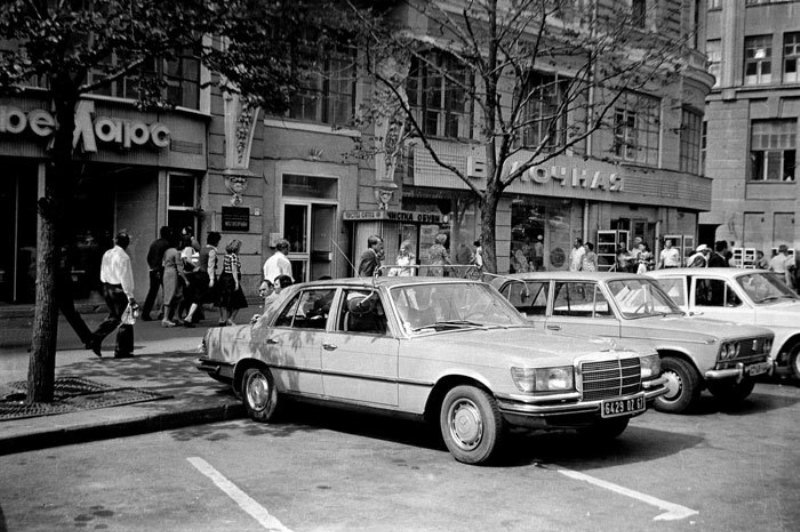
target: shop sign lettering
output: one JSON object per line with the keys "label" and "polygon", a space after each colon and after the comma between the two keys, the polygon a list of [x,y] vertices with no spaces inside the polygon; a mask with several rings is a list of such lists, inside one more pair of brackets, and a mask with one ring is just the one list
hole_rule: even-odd
{"label": "shop sign lettering", "polygon": [[442,223],[442,217],[440,214],[409,211],[370,210],[368,211],[344,211],[343,218],[345,221],[368,220],[385,220],[410,223],[433,224],[438,224]]}
{"label": "shop sign lettering", "polygon": [[[545,184],[551,181],[560,182],[561,186],[570,186],[574,188],[581,188],[595,190],[607,190],[611,192],[623,192],[623,177],[616,173],[605,174],[599,171],[592,171],[587,169],[571,168],[563,166],[552,166],[548,169],[541,167],[531,167],[520,176],[520,182],[532,182],[538,184]],[[520,163],[513,163],[510,173],[515,171]]]}
{"label": "shop sign lettering", "polygon": [[[80,142],[84,152],[97,153],[97,141],[117,145],[126,149],[136,146],[143,146],[149,144],[160,149],[168,147],[170,142],[170,131],[166,126],[160,123],[147,124],[137,120],[125,120],[108,117],[99,117],[92,119],[91,106],[80,105],[75,116],[75,129],[73,133],[73,147],[77,147]],[[26,113],[17,107],[0,105],[0,133],[21,134],[28,128],[35,136],[46,138],[53,134],[56,124],[55,118],[48,111],[37,109]]]}

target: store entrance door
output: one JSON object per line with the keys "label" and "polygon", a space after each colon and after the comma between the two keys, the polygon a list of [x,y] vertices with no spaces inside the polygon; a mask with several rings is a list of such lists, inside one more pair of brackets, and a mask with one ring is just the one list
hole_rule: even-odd
{"label": "store entrance door", "polygon": [[335,233],[337,205],[333,204],[299,201],[285,201],[283,209],[283,217],[282,224],[284,237],[289,241],[290,249],[287,257],[292,264],[293,276],[296,282],[315,280],[325,276],[334,276],[333,265],[333,245]]}

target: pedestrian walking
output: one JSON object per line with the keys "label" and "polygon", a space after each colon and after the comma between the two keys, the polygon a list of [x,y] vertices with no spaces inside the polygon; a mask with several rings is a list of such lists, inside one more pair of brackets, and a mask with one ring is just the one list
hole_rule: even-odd
{"label": "pedestrian walking", "polygon": [[537,235],[537,239],[533,246],[533,258],[532,271],[544,271],[544,254],[543,235]]}
{"label": "pedestrian walking", "polygon": [[576,238],[573,247],[570,251],[569,260],[569,271],[580,271],[583,265],[583,259],[585,255],[586,251],[581,238]]}
{"label": "pedestrian walking", "polygon": [[763,251],[759,250],[756,253],[756,257],[755,268],[760,269],[769,270],[769,262],[766,258]]}
{"label": "pedestrian walking", "polygon": [[275,251],[265,262],[263,266],[263,280],[268,282],[273,285],[278,276],[283,275],[288,275],[291,279],[293,274],[291,262],[285,255],[289,252],[290,246],[289,240],[281,239],[276,242],[275,247]]}
{"label": "pedestrian walking", "polygon": [[639,244],[639,250],[637,270],[637,274],[645,274],[653,269],[654,263],[654,256],[649,247],[646,243],[643,242]]}
{"label": "pedestrian walking", "polygon": [[585,245],[585,252],[582,260],[581,271],[593,272],[597,271],[597,263],[598,259],[596,254],[594,251],[594,247],[593,243],[587,242]]}
{"label": "pedestrian walking", "polygon": [[219,326],[231,325],[235,325],[235,320],[238,313],[242,308],[246,308],[248,305],[241,286],[241,263],[238,254],[241,249],[242,242],[237,239],[233,239],[225,248],[226,253],[223,258],[223,265],[222,272],[219,279],[219,297],[220,317]]}
{"label": "pedestrian walking", "polygon": [[396,262],[397,268],[392,268],[389,272],[389,276],[414,276],[415,272],[414,268],[408,267],[416,265],[416,257],[414,253],[411,249],[411,240],[403,240],[400,245]]}
{"label": "pedestrian walking", "polygon": [[185,273],[184,266],[184,262],[178,250],[178,235],[170,235],[170,247],[165,251],[163,261],[163,315],[161,323],[162,327],[170,328],[178,325],[174,318],[183,296],[184,289],[190,287],[190,282]]}
{"label": "pedestrian walking", "polygon": [[780,274],[787,286],[793,288],[794,286],[792,272],[794,265],[794,261],[788,254],[788,247],[784,244],[780,244],[777,254],[769,262],[769,269],[774,272]]}
{"label": "pedestrian walking", "polygon": [[147,261],[149,269],[149,287],[142,310],[142,321],[149,321],[152,319],[150,315],[157,298],[158,293],[162,286],[163,274],[163,260],[164,254],[169,245],[169,238],[172,230],[167,226],[162,226],[159,231],[160,237],[153,241],[149,248],[147,256]]}
{"label": "pedestrian walking", "polygon": [[59,262],[56,270],[55,285],[55,295],[58,308],[62,313],[81,341],[87,349],[91,349],[91,344],[93,339],[91,331],[75,308],[74,303],[73,291],[74,285],[72,278],[72,271],[71,252],[67,246],[63,246],[60,251]]}
{"label": "pedestrian walking", "polygon": [[451,263],[448,251],[445,245],[449,236],[443,233],[439,233],[435,238],[434,243],[428,250],[428,256],[430,267],[428,271],[428,276],[441,277],[445,276],[449,273],[446,269]]}
{"label": "pedestrian walking", "polygon": [[714,247],[714,252],[709,255],[708,260],[707,267],[729,267],[729,263],[725,257],[725,252],[728,246],[724,240],[715,242]]}
{"label": "pedestrian walking", "polygon": [[114,354],[114,358],[126,358],[132,356],[134,335],[133,323],[123,323],[123,315],[129,307],[133,313],[139,308],[134,297],[134,284],[130,258],[125,251],[130,243],[130,236],[124,231],[116,235],[113,248],[105,252],[102,258],[100,272],[100,279],[102,283],[104,299],[109,310],[109,315],[97,328],[92,334],[92,338],[89,344],[89,348],[96,356],[101,357],[101,345],[105,337],[115,330],[117,330]]}
{"label": "pedestrian walking", "polygon": [[484,266],[483,251],[482,246],[480,240],[474,240],[473,244],[475,248],[474,259],[473,264],[478,268],[479,272],[483,272]]}
{"label": "pedestrian walking", "polygon": [[382,238],[376,235],[371,235],[368,239],[368,249],[363,252],[360,258],[357,275],[359,277],[372,277],[377,270],[380,269],[384,243]]}
{"label": "pedestrian walking", "polygon": [[216,304],[217,300],[215,287],[217,278],[218,251],[216,247],[221,239],[220,233],[211,231],[207,234],[207,245],[200,250],[197,267],[191,279],[192,293],[190,306],[183,323],[187,327],[193,327],[195,314],[204,303],[212,303]]}

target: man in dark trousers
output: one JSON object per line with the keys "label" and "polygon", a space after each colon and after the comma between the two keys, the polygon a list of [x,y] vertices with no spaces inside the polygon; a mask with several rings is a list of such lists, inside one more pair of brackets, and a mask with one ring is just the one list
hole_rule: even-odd
{"label": "man in dark trousers", "polygon": [[368,238],[368,248],[361,256],[358,268],[357,275],[360,277],[372,277],[377,269],[381,266],[381,260],[383,252],[383,242],[382,238],[376,235],[373,235]]}
{"label": "man in dark trousers", "polygon": [[165,251],[169,248],[169,238],[172,230],[166,226],[160,228],[160,238],[156,239],[150,246],[147,256],[147,260],[149,268],[149,287],[142,311],[142,321],[151,321],[150,314],[162,283],[163,271],[163,264],[162,262]]}
{"label": "man in dark trousers", "polygon": [[714,251],[708,259],[708,268],[717,267],[729,267],[729,263],[725,256],[725,252],[728,247],[727,242],[723,240],[719,241],[716,241],[714,245]]}
{"label": "man in dark trousers", "polygon": [[71,250],[66,246],[62,246],[58,267],[56,271],[55,294],[57,303],[60,310],[83,344],[89,349],[93,338],[90,330],[80,315],[75,308],[73,291],[74,285],[72,278],[71,255]]}
{"label": "man in dark trousers", "polygon": [[103,287],[103,293],[106,304],[109,310],[109,315],[92,334],[92,339],[89,345],[89,349],[101,358],[101,346],[103,339],[116,329],[117,331],[114,358],[127,358],[132,356],[133,346],[133,326],[121,323],[123,314],[129,304],[133,309],[138,308],[133,294],[134,286],[130,257],[125,251],[130,243],[130,236],[124,232],[119,232],[115,238],[115,246],[104,254],[102,259],[100,277]]}

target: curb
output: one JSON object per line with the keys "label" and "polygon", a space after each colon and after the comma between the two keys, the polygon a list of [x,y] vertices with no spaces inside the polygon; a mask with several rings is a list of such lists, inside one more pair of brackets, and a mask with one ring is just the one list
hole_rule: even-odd
{"label": "curb", "polygon": [[245,418],[244,406],[240,404],[224,404],[226,405],[199,408],[153,415],[145,415],[121,420],[57,428],[0,438],[0,456],[4,455],[53,447],[162,431],[215,422]]}

